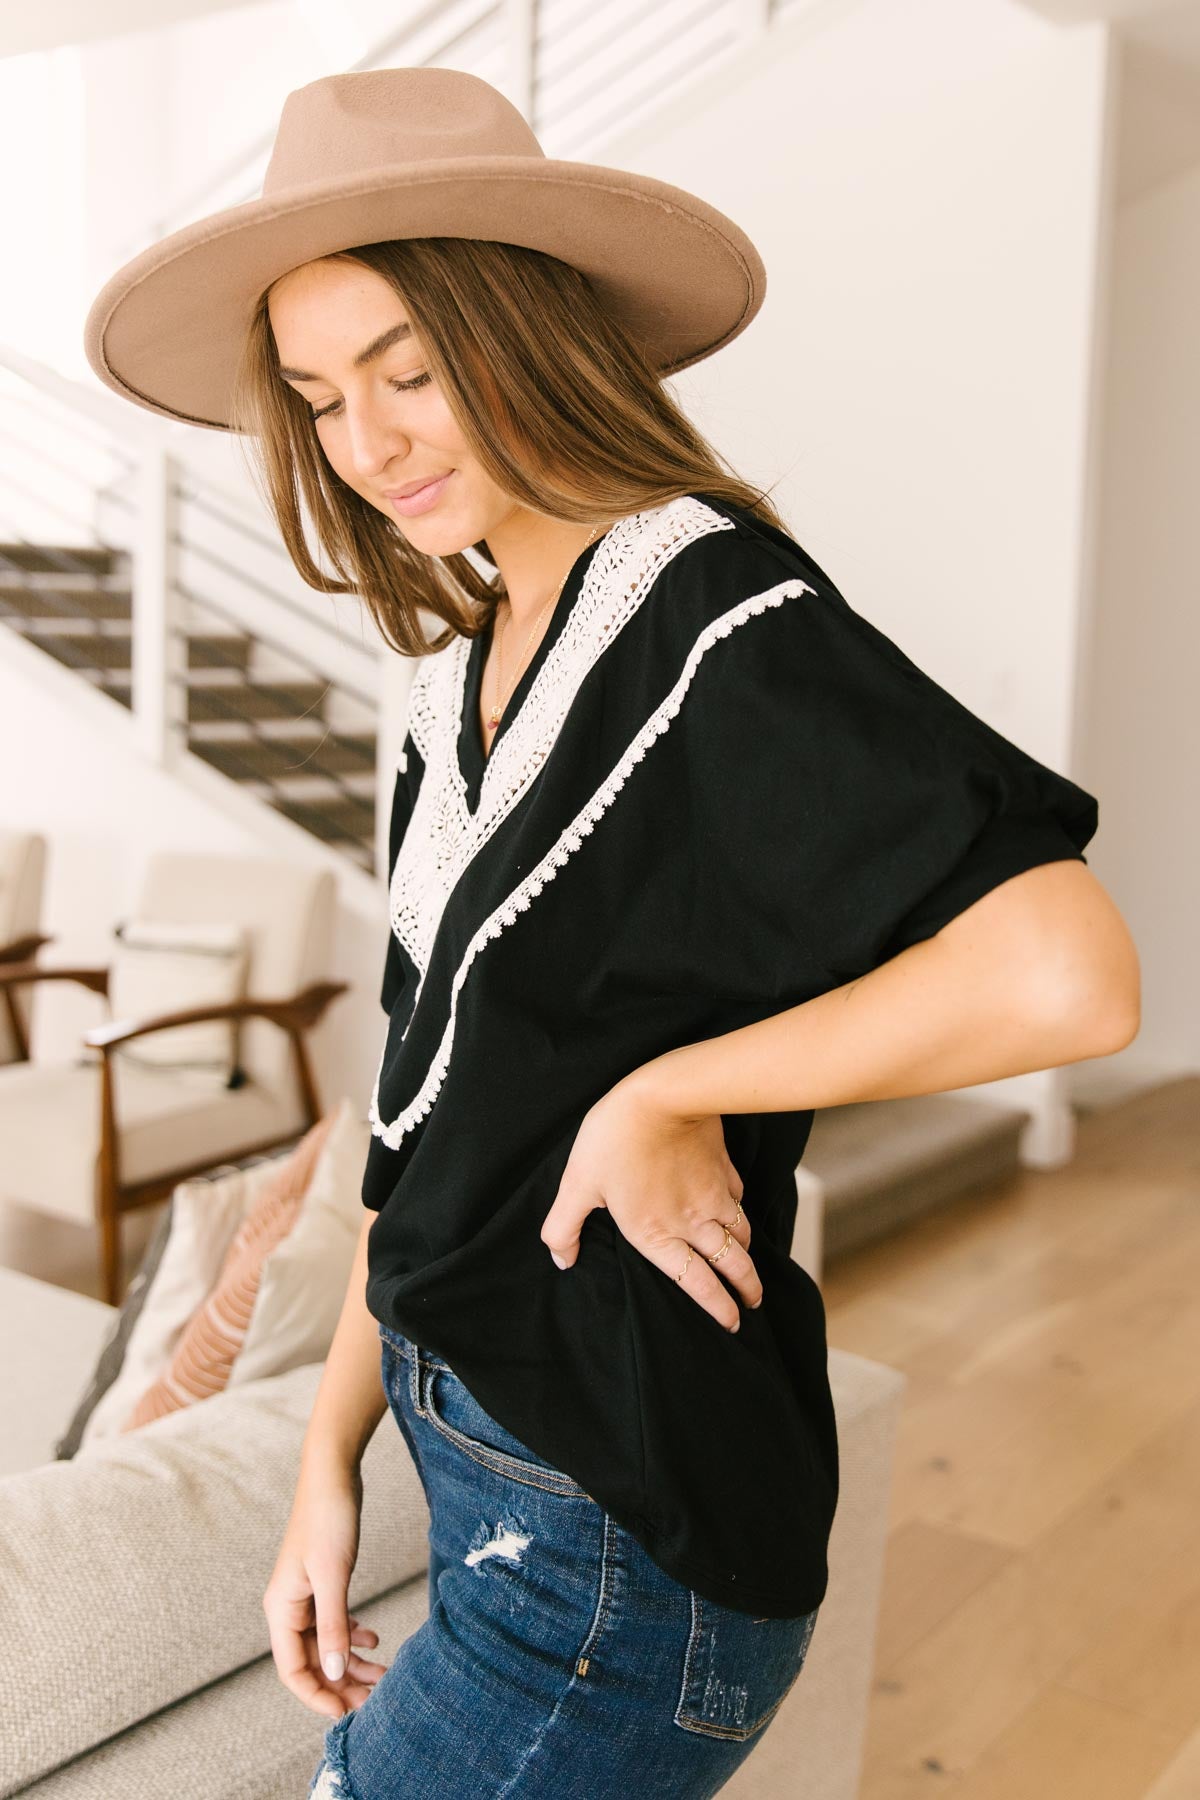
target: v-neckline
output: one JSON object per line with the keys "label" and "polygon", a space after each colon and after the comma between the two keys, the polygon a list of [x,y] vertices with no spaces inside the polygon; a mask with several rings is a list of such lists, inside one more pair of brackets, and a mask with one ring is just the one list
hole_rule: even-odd
{"label": "v-neckline", "polygon": [[473,815],[478,808],[484,774],[499,741],[517,714],[535,677],[564,626],[582,587],[592,557],[610,534],[615,525],[579,554],[567,575],[543,635],[507,699],[488,751],[484,751],[478,714],[483,670],[493,637],[494,619],[471,639],[467,652],[462,711],[458,722],[457,751],[459,771],[464,784],[467,808]]}

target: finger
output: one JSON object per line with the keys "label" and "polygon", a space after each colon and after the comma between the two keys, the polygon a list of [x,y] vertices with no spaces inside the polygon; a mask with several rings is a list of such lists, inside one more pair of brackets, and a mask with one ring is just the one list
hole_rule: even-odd
{"label": "finger", "polygon": [[728,1332],[736,1331],[740,1325],[740,1313],[735,1299],[707,1264],[698,1250],[684,1239],[677,1237],[665,1239],[658,1252],[665,1251],[665,1255],[652,1254],[649,1259],[656,1262],[661,1268]]}
{"label": "finger", "polygon": [[[724,1224],[744,1249],[748,1249],[751,1239],[751,1227],[746,1213],[735,1211],[734,1216],[727,1219],[720,1214],[716,1215],[719,1223]],[[729,1207],[736,1207],[735,1197],[730,1196]]]}
{"label": "finger", "polygon": [[282,1684],[310,1710],[337,1718],[341,1716],[343,1709],[337,1696],[331,1692],[313,1666],[308,1647],[313,1643],[312,1598],[277,1598],[269,1596],[264,1599],[272,1657]]}
{"label": "finger", "polygon": [[373,1684],[389,1665],[365,1658],[352,1651],[349,1660],[346,1679],[369,1681]]}
{"label": "finger", "polygon": [[[756,1268],[738,1234],[714,1218],[697,1223],[690,1231],[690,1241],[703,1257],[710,1268],[737,1291],[747,1308],[756,1309],[762,1300],[763,1290]],[[725,1249],[727,1229],[729,1233],[729,1246]],[[709,1260],[715,1256],[719,1259],[715,1262]]]}
{"label": "finger", "polygon": [[338,1718],[347,1710],[356,1710],[368,1696],[386,1669],[386,1665],[377,1664],[350,1651],[346,1672],[340,1677],[332,1681],[325,1675],[320,1665],[320,1655],[315,1631],[310,1631],[307,1640],[311,1672],[319,1686],[319,1699],[312,1702],[313,1709]]}
{"label": "finger", "polygon": [[328,1682],[336,1683],[345,1675],[350,1648],[350,1627],[346,1603],[348,1581],[346,1573],[341,1567],[330,1567],[328,1571],[312,1569],[310,1564],[316,1619],[316,1631],[320,1665]]}
{"label": "finger", "polygon": [[589,1213],[604,1203],[597,1194],[573,1193],[561,1188],[543,1222],[539,1236],[559,1268],[570,1268],[578,1257],[580,1236],[583,1224]]}

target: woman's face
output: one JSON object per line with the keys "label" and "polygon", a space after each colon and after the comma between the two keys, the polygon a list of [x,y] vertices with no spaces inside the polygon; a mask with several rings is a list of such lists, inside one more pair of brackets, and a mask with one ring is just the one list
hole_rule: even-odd
{"label": "woman's face", "polygon": [[[424,362],[418,337],[394,289],[379,275],[359,264],[324,258],[290,271],[271,286],[267,305],[282,373],[316,416],[311,427],[329,464],[346,483],[396,524],[413,547],[428,555],[449,556],[486,538],[512,514],[515,505],[474,460],[435,378]],[[448,474],[449,478],[419,512],[401,513],[388,492]],[[378,346],[365,362],[361,355]]]}

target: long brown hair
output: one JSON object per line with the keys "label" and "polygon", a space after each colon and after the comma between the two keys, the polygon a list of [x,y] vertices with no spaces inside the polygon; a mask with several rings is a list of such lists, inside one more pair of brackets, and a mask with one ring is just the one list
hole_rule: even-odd
{"label": "long brown hair", "polygon": [[[710,494],[787,530],[770,500],[734,474],[673,401],[636,342],[604,305],[588,278],[572,265],[545,253],[493,240],[419,237],[360,246],[329,259],[357,262],[381,275],[398,294],[420,338],[425,360],[475,457],[492,480],[518,503],[556,519],[588,523],[648,509],[695,491]],[[339,477],[321,451],[307,402],[281,379],[266,290],[250,323],[234,387],[232,424],[251,448],[250,472],[303,580],[318,592],[361,594],[385,642],[404,655],[421,656],[487,627],[505,588],[484,540],[471,547],[495,572],[483,573],[464,552],[432,557],[413,548],[396,525]],[[319,569],[306,540],[301,503],[333,574]],[[449,628],[427,639],[418,613],[424,608]]]}

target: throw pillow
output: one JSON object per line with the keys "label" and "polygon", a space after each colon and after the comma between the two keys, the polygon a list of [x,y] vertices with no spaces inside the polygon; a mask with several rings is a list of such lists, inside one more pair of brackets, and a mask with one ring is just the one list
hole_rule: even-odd
{"label": "throw pillow", "polygon": [[[113,932],[118,942],[109,967],[109,1005],[113,1020],[142,1019],[163,1013],[226,1003],[244,997],[248,956],[246,933],[239,925],[166,922],[138,919],[119,924]],[[139,1069],[162,1072],[191,1086],[222,1088],[237,1084],[239,1021],[209,1020],[178,1026],[135,1039],[113,1053],[122,1061]]]}
{"label": "throw pillow", "polygon": [[173,1196],[168,1200],[100,1351],[95,1366],[66,1431],[55,1443],[54,1452],[56,1460],[70,1460],[79,1450],[85,1429],[100,1400],[116,1381],[126,1358],[130,1338],[141,1314],[151,1285],[159,1267],[171,1231]]}
{"label": "throw pillow", "polygon": [[286,1371],[302,1363],[325,1360],[339,1320],[363,1222],[362,1179],[370,1143],[370,1124],[347,1097],[334,1109],[332,1127],[314,1169],[298,1215],[288,1234],[265,1257],[246,1336],[230,1372],[230,1385]]}
{"label": "throw pillow", "polygon": [[78,1449],[81,1453],[121,1432],[122,1423],[143,1393],[166,1369],[188,1321],[214,1285],[232,1238],[259,1192],[290,1152],[284,1150],[241,1163],[230,1163],[176,1184],[171,1197],[166,1241],[125,1345],[119,1371],[99,1396],[85,1422]]}
{"label": "throw pillow", "polygon": [[126,1432],[224,1389],[245,1336],[265,1258],[287,1234],[298,1215],[318,1157],[332,1129],[335,1114],[320,1118],[281,1165],[269,1169],[251,1210],[236,1230],[213,1288],[186,1324],[168,1367],[139,1399],[121,1428]]}

